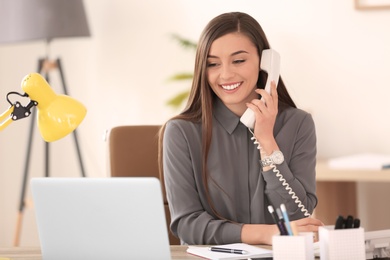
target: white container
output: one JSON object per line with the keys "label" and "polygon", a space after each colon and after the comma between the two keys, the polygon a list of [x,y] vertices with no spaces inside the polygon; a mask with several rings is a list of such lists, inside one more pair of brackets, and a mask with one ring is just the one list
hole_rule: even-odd
{"label": "white container", "polygon": [[292,260],[290,259],[299,260],[313,260],[314,258],[313,236],[313,232],[303,232],[295,236],[284,236],[276,235],[272,237],[273,259],[276,260]]}
{"label": "white container", "polygon": [[339,229],[335,230],[333,226],[325,226],[323,227],[319,227],[320,258],[322,260],[343,260],[348,259],[361,260],[365,260],[365,251],[364,228]]}

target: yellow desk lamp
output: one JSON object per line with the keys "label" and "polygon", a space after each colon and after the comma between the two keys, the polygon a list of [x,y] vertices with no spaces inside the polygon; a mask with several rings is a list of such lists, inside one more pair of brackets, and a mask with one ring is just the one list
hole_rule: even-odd
{"label": "yellow desk lamp", "polygon": [[[45,79],[38,73],[31,73],[24,77],[22,81],[21,86],[25,94],[20,94],[16,92],[11,92],[7,94],[7,100],[11,106],[4,113],[0,115],[0,130],[2,130],[14,121],[27,117],[31,114],[31,110],[35,105],[38,109],[37,117],[38,127],[42,137],[47,142],[52,142],[61,139],[75,130],[85,117],[87,111],[84,105],[78,101],[66,95],[57,95],[51,88]],[[15,94],[24,97],[30,98],[30,101],[25,107],[19,102],[12,103],[9,99],[10,94]]]}

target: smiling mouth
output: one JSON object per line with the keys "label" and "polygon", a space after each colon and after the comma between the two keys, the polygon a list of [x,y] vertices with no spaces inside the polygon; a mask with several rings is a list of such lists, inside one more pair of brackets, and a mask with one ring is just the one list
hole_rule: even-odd
{"label": "smiling mouth", "polygon": [[221,85],[222,88],[226,90],[233,90],[239,87],[242,83],[240,83],[242,82],[228,85]]}

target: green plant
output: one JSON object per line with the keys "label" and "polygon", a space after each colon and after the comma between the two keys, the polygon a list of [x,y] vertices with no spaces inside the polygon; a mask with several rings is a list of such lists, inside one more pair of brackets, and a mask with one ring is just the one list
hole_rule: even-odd
{"label": "green plant", "polygon": [[[179,93],[167,101],[167,105],[177,108],[185,101],[186,101],[189,95],[189,90],[186,90]],[[171,37],[176,41],[185,49],[196,50],[197,44],[192,41],[184,38],[176,34],[172,34]],[[173,75],[167,80],[172,81],[181,81],[190,80],[194,77],[192,72],[181,72]]]}

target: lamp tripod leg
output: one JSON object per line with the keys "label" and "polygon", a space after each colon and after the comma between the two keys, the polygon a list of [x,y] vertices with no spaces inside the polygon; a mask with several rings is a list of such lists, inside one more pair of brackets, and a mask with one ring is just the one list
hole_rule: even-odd
{"label": "lamp tripod leg", "polygon": [[[14,246],[19,246],[20,240],[21,229],[22,229],[23,214],[25,206],[25,196],[26,192],[28,175],[30,162],[33,137],[34,129],[34,124],[35,120],[31,120],[27,151],[25,165],[23,177],[19,203],[19,208],[16,226],[14,242]],[[33,109],[31,116],[34,118],[36,113]]]}
{"label": "lamp tripod leg", "polygon": [[[45,177],[50,177],[50,159],[50,147],[48,142],[44,142],[45,152]],[[47,82],[50,82],[49,75],[48,71],[46,72],[45,73],[45,78]],[[43,63],[46,61],[42,61]]]}
{"label": "lamp tripod leg", "polygon": [[[77,133],[77,129],[75,129],[72,134],[73,134],[74,139],[78,156],[80,167],[82,177],[86,177],[86,176],[82,159],[81,152],[78,140]],[[61,60],[58,58],[56,61],[62,83],[64,94],[68,95],[68,93],[67,89],[64,75],[61,63]]]}
{"label": "lamp tripod leg", "polygon": [[[20,245],[20,239],[22,227],[23,220],[23,216],[25,205],[25,198],[27,183],[29,169],[31,154],[32,145],[35,122],[34,118],[36,117],[36,110],[34,109],[33,108],[31,116],[33,119],[30,123],[30,129],[28,139],[27,153],[26,154],[25,165],[23,177],[21,190],[19,204],[19,210],[18,212],[16,225],[14,239],[14,246],[16,247]],[[38,70],[36,71],[40,72],[42,69],[44,63],[44,59],[39,59],[38,62]]]}
{"label": "lamp tripod leg", "polygon": [[20,238],[22,222],[23,216],[23,212],[18,212],[16,225],[14,239],[14,246],[19,246],[20,244]]}

